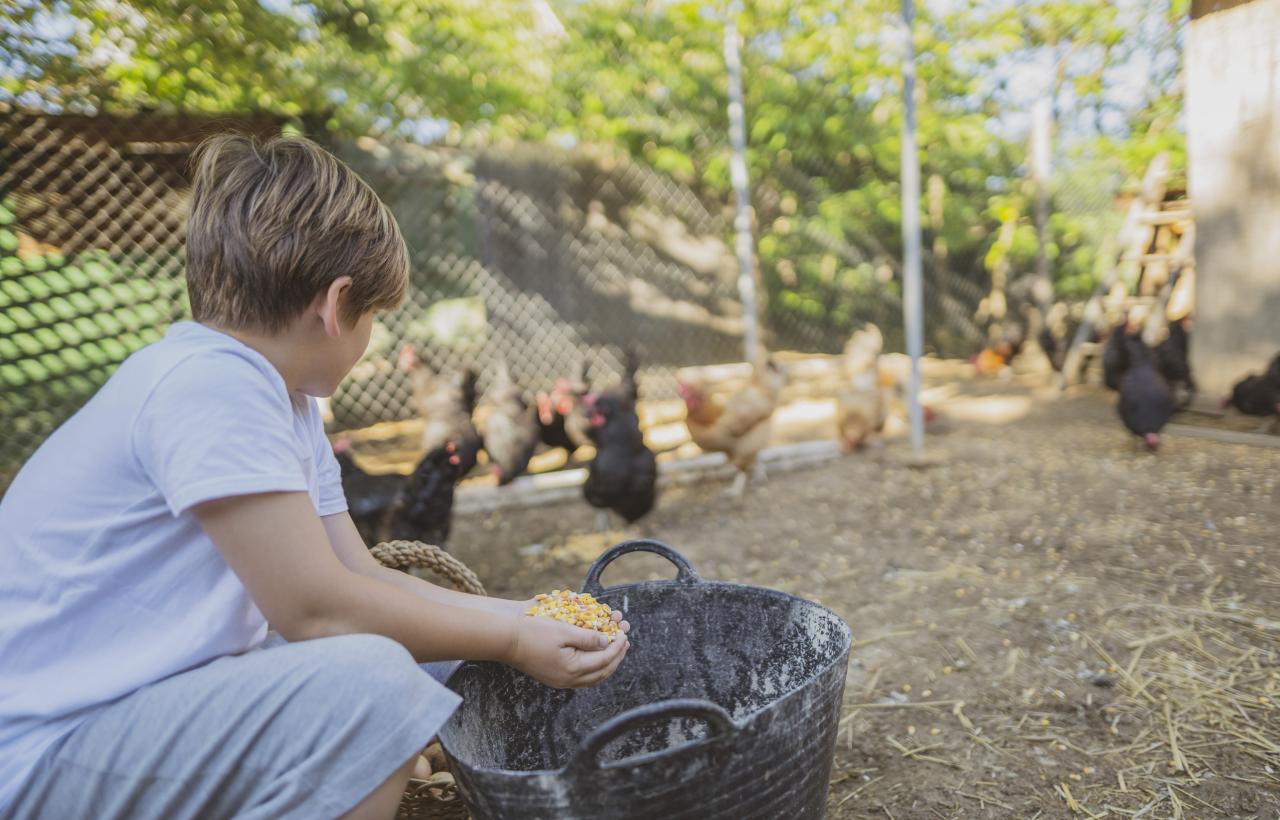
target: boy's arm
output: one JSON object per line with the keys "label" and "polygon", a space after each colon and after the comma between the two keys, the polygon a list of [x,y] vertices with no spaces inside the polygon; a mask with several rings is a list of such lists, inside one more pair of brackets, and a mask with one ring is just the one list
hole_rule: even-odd
{"label": "boy's arm", "polygon": [[402,643],[419,661],[465,659],[502,661],[554,687],[592,686],[608,677],[622,660],[627,646],[625,639],[610,645],[604,635],[545,618],[522,618],[426,599],[386,582],[352,571],[339,560],[306,492],[280,492],[237,496],[205,502],[192,508],[195,516],[273,627],[289,641],[356,633],[380,634]]}
{"label": "boy's arm", "polygon": [[478,609],[508,615],[522,615],[529,603],[500,598],[472,595],[438,586],[418,577],[381,565],[372,555],[347,512],[321,517],[329,542],[343,565],[353,572],[383,581],[430,601],[471,609]]}

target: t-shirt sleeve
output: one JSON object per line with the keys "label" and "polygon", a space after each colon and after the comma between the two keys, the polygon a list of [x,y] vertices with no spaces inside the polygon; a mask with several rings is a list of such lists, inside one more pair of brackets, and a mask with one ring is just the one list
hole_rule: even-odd
{"label": "t-shirt sleeve", "polygon": [[306,476],[293,431],[291,405],[281,385],[275,383],[252,362],[231,354],[190,358],[161,378],[143,405],[134,429],[134,453],[175,516],[203,502],[220,498],[258,493],[307,490]]}
{"label": "t-shirt sleeve", "polygon": [[321,517],[348,511],[348,505],[341,481],[341,469],[328,439],[324,434],[323,419],[318,404],[314,398],[308,397],[309,407],[309,428],[314,449],[313,456],[316,467],[319,495],[318,512]]}

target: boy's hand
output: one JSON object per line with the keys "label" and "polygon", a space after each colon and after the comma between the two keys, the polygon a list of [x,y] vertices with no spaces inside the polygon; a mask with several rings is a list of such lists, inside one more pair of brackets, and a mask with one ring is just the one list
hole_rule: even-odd
{"label": "boy's hand", "polygon": [[606,636],[595,631],[573,626],[545,617],[521,617],[516,620],[515,637],[508,664],[553,688],[584,688],[597,685],[612,675],[625,656],[629,643],[625,637],[616,640],[611,644]]}

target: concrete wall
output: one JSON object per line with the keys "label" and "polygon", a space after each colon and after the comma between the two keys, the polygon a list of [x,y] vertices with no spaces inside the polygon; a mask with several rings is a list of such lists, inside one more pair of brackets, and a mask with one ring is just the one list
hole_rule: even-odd
{"label": "concrete wall", "polygon": [[1196,323],[1192,346],[1193,365],[1204,392],[1225,393],[1245,372],[1260,370],[1280,348],[1280,0],[1195,0],[1187,47],[1187,115],[1189,146],[1189,187],[1196,219]]}

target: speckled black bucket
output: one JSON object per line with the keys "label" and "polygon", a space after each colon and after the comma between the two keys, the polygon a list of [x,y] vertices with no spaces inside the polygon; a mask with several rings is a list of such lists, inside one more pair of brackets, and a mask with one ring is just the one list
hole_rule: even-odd
{"label": "speckled black bucket", "polygon": [[[824,813],[851,639],[849,628],[836,614],[821,606],[775,590],[703,580],[677,551],[654,541],[632,541],[610,548],[590,569],[583,589],[623,612],[632,624],[632,647],[615,676],[594,690],[553,690],[501,664],[464,664],[448,681],[465,702],[440,735],[460,788],[478,819],[579,818],[699,818],[821,818]],[[667,557],[678,569],[677,578],[600,589],[599,575],[618,555],[644,550]]]}

